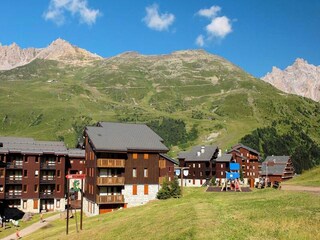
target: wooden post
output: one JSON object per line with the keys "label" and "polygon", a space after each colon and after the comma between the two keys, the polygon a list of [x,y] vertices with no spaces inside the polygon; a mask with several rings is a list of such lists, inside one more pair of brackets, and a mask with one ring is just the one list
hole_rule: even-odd
{"label": "wooden post", "polygon": [[66,229],[66,235],[68,235],[69,221],[69,179],[67,179],[67,214]]}
{"label": "wooden post", "polygon": [[181,177],[181,196],[183,196],[183,169],[182,167],[180,171]]}
{"label": "wooden post", "polygon": [[84,195],[83,188],[83,179],[81,179],[81,206],[80,221],[80,230],[82,230],[83,215],[83,193]]}

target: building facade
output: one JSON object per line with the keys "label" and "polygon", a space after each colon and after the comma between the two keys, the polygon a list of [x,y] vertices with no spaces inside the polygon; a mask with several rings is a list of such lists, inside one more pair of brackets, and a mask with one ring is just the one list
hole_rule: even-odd
{"label": "building facade", "polygon": [[235,162],[235,161],[232,154],[222,154],[216,159],[216,163],[215,165],[216,169],[215,173],[216,171],[215,177],[218,182],[219,180],[219,183],[224,183],[226,178],[226,172],[229,171],[230,171],[230,163]]}
{"label": "building facade", "polygon": [[292,178],[294,178],[293,177],[295,173],[292,161],[290,157],[291,156],[268,156],[262,164],[260,177],[267,179],[268,182],[274,183],[275,181],[280,182],[288,180]]}
{"label": "building facade", "polygon": [[168,150],[159,136],[144,124],[131,124],[104,122],[99,122],[96,127],[86,127],[84,134],[85,139],[84,143],[86,164],[85,169],[86,177],[84,210],[89,215],[96,215],[112,211],[116,209],[140,205],[156,198],[162,180],[164,176],[173,177],[173,164],[165,154]]}
{"label": "building facade", "polygon": [[233,158],[236,162],[240,164],[241,168],[240,170],[243,177],[244,183],[249,185],[253,188],[255,183],[259,181],[260,166],[260,153],[255,150],[240,143],[232,147],[227,153],[232,154]]}
{"label": "building facade", "polygon": [[[187,169],[189,174],[185,174],[187,171],[183,171],[179,174],[184,174],[183,179],[183,185],[186,186],[198,187],[208,183],[216,173],[215,172],[215,160],[218,156],[219,150],[217,146],[196,146],[191,149],[191,151],[180,152],[178,156],[179,166]],[[179,181],[181,185],[181,181],[179,177]]]}
{"label": "building facade", "polygon": [[31,138],[0,137],[0,200],[10,207],[16,207],[24,211],[37,213],[43,210],[49,211],[65,209],[65,178],[67,150],[63,142],[36,141]]}

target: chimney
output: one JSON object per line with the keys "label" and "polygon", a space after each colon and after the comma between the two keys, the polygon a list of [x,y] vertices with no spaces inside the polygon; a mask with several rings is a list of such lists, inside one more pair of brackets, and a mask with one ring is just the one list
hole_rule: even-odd
{"label": "chimney", "polygon": [[201,152],[199,150],[197,153],[198,158],[201,154]]}
{"label": "chimney", "polygon": [[205,151],[205,146],[201,146],[201,153],[204,153]]}
{"label": "chimney", "polygon": [[219,150],[218,157],[221,157],[222,156],[222,152],[220,148]]}

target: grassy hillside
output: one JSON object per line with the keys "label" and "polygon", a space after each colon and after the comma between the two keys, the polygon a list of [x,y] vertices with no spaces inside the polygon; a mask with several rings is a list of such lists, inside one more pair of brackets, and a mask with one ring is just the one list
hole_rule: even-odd
{"label": "grassy hillside", "polygon": [[[197,138],[192,142],[187,138],[176,147],[172,146],[172,155],[183,149],[195,144],[217,144],[224,149],[239,141],[242,137],[259,127],[270,125],[274,121],[282,121],[287,119],[301,126],[316,143],[320,144],[320,136],[318,132],[320,125],[320,104],[303,98],[282,93],[266,83],[251,76],[229,62],[217,56],[209,54],[203,51],[181,51],[170,55],[150,56],[145,56],[134,53],[127,53],[112,58],[94,62],[91,66],[82,67],[69,66],[53,61],[37,60],[27,65],[8,71],[0,71],[0,135],[9,135],[34,137],[40,140],[64,140],[71,148],[76,143],[77,135],[82,127],[102,120],[106,121],[147,122],[169,118],[184,121],[188,133],[193,129],[197,131]],[[286,131],[286,126],[280,126],[280,131]]]}
{"label": "grassy hillside", "polygon": [[256,239],[297,239],[320,239],[320,233],[318,224],[320,207],[319,196],[314,194],[289,192],[270,189],[266,190],[256,190],[250,193],[206,193],[203,188],[190,188],[185,190],[185,196],[181,199],[173,199],[162,201],[154,201],[144,206],[120,210],[112,213],[84,219],[84,230],[76,234],[75,221],[71,220],[69,235],[65,236],[65,220],[56,221],[49,226],[29,236],[23,237],[23,239],[95,239],[200,239],[235,239],[239,240]]}
{"label": "grassy hillside", "polygon": [[304,171],[303,174],[299,175],[288,181],[282,184],[294,185],[309,186],[315,186],[320,187],[320,168],[319,166],[314,168],[313,169]]}

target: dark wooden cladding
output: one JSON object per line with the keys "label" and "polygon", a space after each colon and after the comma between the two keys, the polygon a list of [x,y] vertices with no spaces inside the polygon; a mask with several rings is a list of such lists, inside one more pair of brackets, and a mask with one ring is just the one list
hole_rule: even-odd
{"label": "dark wooden cladding", "polygon": [[[150,153],[146,152],[144,153],[138,152],[140,153],[134,153],[130,152],[129,154],[128,152],[128,159],[126,160],[125,173],[125,178],[126,184],[158,184],[159,182],[159,166],[159,154],[155,153]],[[133,169],[135,169],[136,173],[136,177],[133,176]],[[133,159],[133,154],[137,154],[137,159]],[[145,159],[145,154],[148,154],[148,159]],[[147,176],[145,176],[145,171],[147,171]]]}

